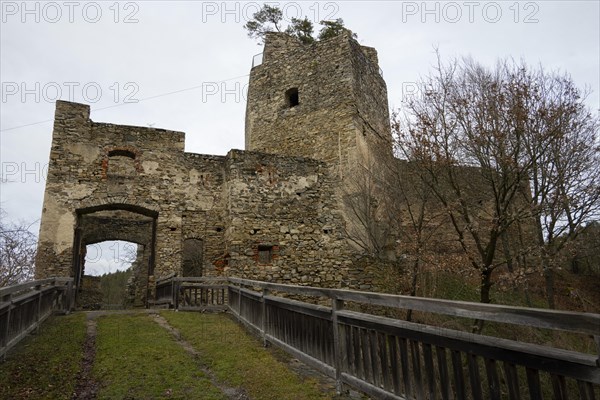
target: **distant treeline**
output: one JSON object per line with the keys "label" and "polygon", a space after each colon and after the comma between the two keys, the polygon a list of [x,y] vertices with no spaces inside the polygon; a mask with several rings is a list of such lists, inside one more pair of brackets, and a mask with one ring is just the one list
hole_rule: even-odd
{"label": "distant treeline", "polygon": [[126,308],[128,304],[127,283],[131,275],[131,268],[124,271],[118,271],[111,273],[105,274],[100,277],[100,288],[102,295],[102,308]]}

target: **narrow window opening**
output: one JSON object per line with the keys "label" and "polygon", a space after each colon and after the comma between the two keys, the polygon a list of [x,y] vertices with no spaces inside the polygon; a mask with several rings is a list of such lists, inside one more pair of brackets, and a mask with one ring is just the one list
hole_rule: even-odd
{"label": "narrow window opening", "polygon": [[258,260],[259,264],[267,265],[272,263],[272,256],[273,246],[259,245],[258,248]]}
{"label": "narrow window opening", "polygon": [[120,157],[127,157],[132,159],[136,158],[134,153],[132,151],[121,149],[116,149],[108,152],[108,156],[111,157],[119,156]]}
{"label": "narrow window opening", "polygon": [[299,97],[298,88],[292,88],[286,91],[286,100],[288,108],[296,107],[299,103]]}

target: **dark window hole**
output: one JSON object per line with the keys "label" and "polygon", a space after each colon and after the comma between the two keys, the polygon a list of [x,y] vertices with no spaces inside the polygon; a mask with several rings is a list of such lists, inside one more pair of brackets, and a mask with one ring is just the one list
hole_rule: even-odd
{"label": "dark window hole", "polygon": [[292,88],[286,91],[286,100],[288,108],[296,107],[299,103],[299,97],[298,88]]}

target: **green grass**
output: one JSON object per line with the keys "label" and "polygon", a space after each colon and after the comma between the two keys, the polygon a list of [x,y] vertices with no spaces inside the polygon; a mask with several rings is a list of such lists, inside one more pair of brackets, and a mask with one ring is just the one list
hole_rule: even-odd
{"label": "green grass", "polygon": [[[160,326],[147,314],[116,314],[97,317],[96,353],[91,376],[99,385],[98,399],[226,399],[222,392],[202,370],[208,368],[220,385],[242,389],[253,399],[325,399],[335,397],[332,391],[323,390],[315,378],[302,378],[290,370],[285,362],[283,353],[263,348],[259,340],[248,334],[240,326],[224,315],[189,313],[176,313],[171,311],[162,313],[169,323],[181,331],[185,339],[193,345],[201,356],[195,357],[186,352],[167,330]],[[67,316],[55,317],[43,324],[38,335],[33,335],[21,342],[0,366],[0,399],[71,399],[74,392],[83,356],[83,346],[86,336],[86,313],[77,313]]]}
{"label": "green grass", "polygon": [[237,324],[223,315],[218,315],[165,311],[160,313],[171,325],[179,330],[184,338],[198,351],[206,364],[215,374],[220,381],[226,382],[229,386],[244,387],[251,398],[256,400],[305,399],[322,399],[333,398],[321,392],[318,387],[316,381],[309,379],[303,381],[282,362],[276,359],[269,350],[262,347],[260,341],[248,334]]}
{"label": "green grass", "polygon": [[83,343],[86,335],[85,314],[78,313],[65,316],[55,316],[41,325],[38,335],[31,335],[21,342],[0,366],[0,399],[70,399],[75,388],[76,380],[81,364]]}
{"label": "green grass", "polygon": [[221,399],[225,398],[221,391],[213,385],[200,369],[197,361],[175,342],[169,333],[157,324],[146,314],[137,315],[113,315],[99,317],[96,344],[97,350],[93,373],[101,385],[98,399],[156,399],[160,398],[197,399]]}

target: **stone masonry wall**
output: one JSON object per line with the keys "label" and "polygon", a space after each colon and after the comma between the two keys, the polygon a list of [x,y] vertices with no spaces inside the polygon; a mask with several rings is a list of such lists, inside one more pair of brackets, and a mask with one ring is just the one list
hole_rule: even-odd
{"label": "stone masonry wall", "polygon": [[[105,240],[128,240],[144,245],[146,266],[137,265],[140,288],[133,290],[145,297],[147,281],[173,274],[181,275],[183,242],[190,238],[202,244],[202,273],[209,276],[232,275],[283,282],[335,286],[358,285],[360,271],[352,271],[352,259],[343,236],[341,213],[335,193],[335,179],[325,163],[305,158],[232,150],[226,157],[184,153],[184,133],[149,128],[97,123],[89,120],[89,106],[61,101],[57,103],[53,141],[43,209],[36,277],[82,275],[84,245]],[[259,246],[270,246],[272,257],[266,264],[258,258]]]}
{"label": "stone masonry wall", "polygon": [[[156,216],[154,259],[154,273],[160,276],[180,271],[183,234],[190,236],[206,236],[208,257],[216,258],[222,251],[217,249],[224,233],[211,228],[223,226],[220,221],[222,209],[221,193],[223,157],[184,154],[184,134],[167,130],[117,125],[92,122],[89,118],[89,106],[59,101],[56,109],[53,139],[42,217],[36,276],[74,276],[73,259],[78,251],[74,233],[80,216],[108,209],[122,209]],[[199,226],[199,217],[204,225],[202,229],[193,228]],[[189,223],[191,227],[184,227],[184,222]]]}
{"label": "stone masonry wall", "polygon": [[[300,157],[277,156],[256,152],[231,151],[228,156],[226,185],[228,209],[226,238],[228,257],[227,273],[235,276],[261,280],[332,287],[358,287],[361,271],[353,269],[353,257],[345,239],[339,201],[334,190],[336,182],[325,163]],[[272,258],[270,262],[262,263],[258,252],[263,248],[271,248]]]}
{"label": "stone masonry wall", "polygon": [[[271,33],[267,35],[262,64],[254,67],[251,72],[246,115],[246,149],[276,154],[315,158],[329,163],[339,173],[357,161],[357,148],[364,136],[376,132],[378,136],[386,137],[390,135],[386,85],[379,73],[376,50],[359,45],[353,38],[345,34],[309,45],[305,45],[286,34]],[[292,88],[297,89],[299,104],[291,107],[285,94]]]}

